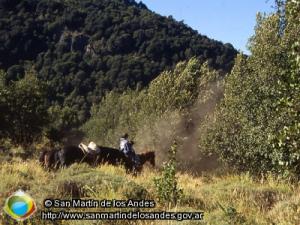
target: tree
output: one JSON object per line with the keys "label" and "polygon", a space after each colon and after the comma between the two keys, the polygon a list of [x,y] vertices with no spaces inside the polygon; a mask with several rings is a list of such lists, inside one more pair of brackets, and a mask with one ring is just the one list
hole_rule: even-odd
{"label": "tree", "polygon": [[217,152],[222,159],[230,165],[240,170],[249,171],[255,174],[265,173],[269,171],[281,174],[300,175],[300,156],[299,147],[300,129],[299,104],[300,100],[299,89],[299,41],[299,1],[290,1],[282,1],[278,7],[286,7],[267,17],[258,16],[257,20],[256,33],[250,40],[251,55],[247,58],[241,55],[237,57],[232,71],[226,79],[224,98],[215,115],[215,120],[208,133],[202,143],[211,152]]}
{"label": "tree", "polygon": [[79,121],[77,113],[74,109],[67,106],[63,107],[61,107],[58,105],[53,105],[47,110],[50,122],[52,123],[48,125],[45,130],[45,136],[50,140],[55,142],[59,142],[63,140],[68,133],[71,133],[72,127],[79,124]]}
{"label": "tree", "polygon": [[282,78],[279,82],[279,93],[280,97],[277,101],[277,110],[284,118],[284,122],[280,128],[278,133],[273,136],[273,148],[275,152],[274,163],[280,167],[281,171],[288,175],[291,174],[300,174],[300,43],[299,39],[300,31],[300,17],[299,13],[300,9],[300,0],[295,0],[293,1],[287,1],[285,5],[285,33],[283,39],[283,43],[287,46],[288,66],[282,75]]}
{"label": "tree", "polygon": [[42,135],[43,128],[47,125],[48,121],[47,107],[46,100],[47,94],[46,89],[47,91],[46,85],[42,82],[38,80],[34,71],[32,70],[26,72],[25,77],[18,81],[7,82],[5,78],[5,73],[1,71],[0,107],[0,111],[1,131],[0,129],[1,138],[8,138],[15,144],[26,146],[30,144],[35,140]]}

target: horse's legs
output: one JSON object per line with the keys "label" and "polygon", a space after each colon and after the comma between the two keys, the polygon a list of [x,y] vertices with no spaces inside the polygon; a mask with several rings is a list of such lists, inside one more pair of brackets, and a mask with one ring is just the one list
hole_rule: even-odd
{"label": "horse's legs", "polygon": [[95,167],[99,164],[100,160],[100,156],[98,154],[94,160],[91,160],[91,164],[94,168]]}
{"label": "horse's legs", "polygon": [[44,157],[44,163],[43,163],[45,168],[48,169],[50,168],[50,163],[51,165],[50,160],[49,152],[48,154],[46,153]]}

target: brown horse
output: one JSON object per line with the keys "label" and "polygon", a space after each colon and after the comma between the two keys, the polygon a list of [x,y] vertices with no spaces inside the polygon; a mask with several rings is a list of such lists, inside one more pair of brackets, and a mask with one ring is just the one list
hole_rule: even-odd
{"label": "brown horse", "polygon": [[94,159],[82,152],[82,150],[76,146],[66,146],[61,149],[43,150],[40,154],[39,161],[41,165],[48,169],[57,169],[60,167],[66,167],[71,165],[72,164],[78,162],[76,163],[84,162],[89,164],[93,164],[94,160]]}
{"label": "brown horse", "polygon": [[40,154],[39,161],[43,167],[47,168],[48,169],[56,169],[60,166],[59,153],[60,150],[58,149],[55,149],[51,150],[43,150]]}
{"label": "brown horse", "polygon": [[153,168],[154,166],[155,168],[155,152],[153,151],[150,151],[146,152],[138,154],[136,155],[139,157],[140,165],[138,169],[138,171],[141,171],[143,167],[143,165],[147,162],[149,162]]}

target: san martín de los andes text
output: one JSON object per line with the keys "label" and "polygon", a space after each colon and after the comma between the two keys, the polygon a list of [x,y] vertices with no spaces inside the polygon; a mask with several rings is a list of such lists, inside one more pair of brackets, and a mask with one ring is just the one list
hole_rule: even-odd
{"label": "san mart\u00edn de los andes text", "polygon": [[44,201],[45,203],[45,207],[50,208],[154,208],[156,204],[154,200],[136,200],[132,199],[124,200],[118,200],[114,199],[110,200],[104,199],[100,200],[92,199],[73,199],[69,200],[59,199],[48,199]]}

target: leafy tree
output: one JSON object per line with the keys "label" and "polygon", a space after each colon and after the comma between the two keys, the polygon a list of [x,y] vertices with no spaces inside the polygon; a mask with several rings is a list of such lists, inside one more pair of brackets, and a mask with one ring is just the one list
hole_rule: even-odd
{"label": "leafy tree", "polygon": [[277,101],[277,112],[281,114],[284,119],[284,122],[280,128],[278,133],[273,135],[273,148],[275,152],[274,164],[280,166],[280,170],[286,174],[300,174],[300,99],[300,43],[299,39],[300,31],[300,17],[299,13],[300,9],[300,0],[295,1],[287,1],[285,7],[285,31],[283,42],[287,46],[288,68],[285,70],[279,83],[279,95],[280,97]]}
{"label": "leafy tree", "polygon": [[47,93],[46,92],[47,89],[45,84],[38,80],[34,71],[32,70],[26,72],[25,77],[18,81],[7,82],[5,78],[4,72],[1,72],[0,107],[0,112],[1,128],[0,133],[2,138],[9,138],[12,143],[25,146],[30,144],[35,140],[42,135],[43,128],[49,123],[48,118],[46,100]]}
{"label": "leafy tree", "polygon": [[115,92],[111,92],[106,95],[102,100],[100,105],[93,105],[91,113],[91,118],[84,124],[82,128],[88,138],[99,141],[103,143],[115,145],[121,133],[130,132],[128,133],[134,134],[137,127],[138,113],[140,108],[139,93],[136,91],[128,91],[121,94]]}
{"label": "leafy tree", "polygon": [[45,132],[46,137],[52,141],[58,142],[62,141],[62,140],[65,136],[71,130],[74,125],[78,125],[79,124],[79,120],[77,112],[71,108],[67,106],[63,107],[61,107],[58,105],[54,105],[49,108],[47,112],[48,112],[50,124],[45,128],[46,134]]}
{"label": "leafy tree", "polygon": [[215,115],[214,122],[202,140],[202,145],[211,152],[217,152],[222,159],[230,165],[240,170],[245,170],[257,174],[265,173],[271,171],[282,174],[299,175],[299,165],[300,161],[299,144],[299,67],[296,60],[300,52],[296,49],[299,38],[299,1],[286,1],[278,7],[285,6],[285,9],[265,17],[259,15],[257,19],[256,33],[250,40],[250,49],[252,53],[248,58],[238,54],[231,74],[226,78],[224,99]]}

